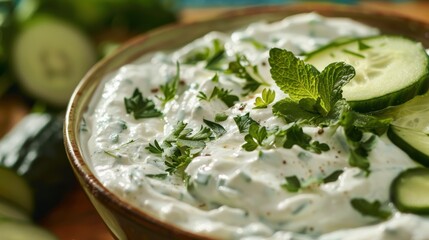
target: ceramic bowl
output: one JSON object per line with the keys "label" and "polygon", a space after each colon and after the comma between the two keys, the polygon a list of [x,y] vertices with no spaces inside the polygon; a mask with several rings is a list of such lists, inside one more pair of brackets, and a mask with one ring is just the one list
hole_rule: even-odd
{"label": "ceramic bowl", "polygon": [[137,37],[128,42],[111,56],[102,60],[91,69],[82,80],[72,96],[67,112],[64,131],[65,137],[65,143],[70,161],[76,176],[84,190],[115,238],[120,239],[208,239],[201,236],[182,230],[175,226],[163,222],[132,206],[118,197],[101,184],[88,165],[88,161],[82,152],[85,142],[81,142],[79,136],[80,123],[83,115],[95,90],[104,76],[109,73],[147,53],[160,50],[165,50],[179,47],[211,31],[229,31],[259,20],[272,21],[279,20],[294,14],[313,11],[325,16],[347,17],[378,28],[384,33],[391,34],[398,34],[409,37],[421,42],[428,48],[429,44],[429,24],[385,12],[375,11],[354,6],[322,5],[310,5],[261,7],[237,10],[221,18],[203,22],[187,24],[179,24],[165,27]]}

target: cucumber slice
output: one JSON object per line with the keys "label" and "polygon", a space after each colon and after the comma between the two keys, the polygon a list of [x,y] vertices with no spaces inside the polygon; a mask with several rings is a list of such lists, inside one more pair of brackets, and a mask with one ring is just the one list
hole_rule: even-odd
{"label": "cucumber slice", "polygon": [[25,210],[29,214],[33,212],[33,200],[34,202],[32,191],[30,187],[26,181],[21,177],[11,170],[4,167],[0,167],[0,197],[15,204]]}
{"label": "cucumber slice", "polygon": [[40,15],[34,17],[23,25],[22,29],[16,38],[12,51],[13,68],[23,89],[31,95],[48,103],[54,106],[61,107],[66,106],[75,87],[83,76],[96,61],[96,55],[94,47],[88,38],[81,30],[66,22],[54,17],[45,15]]}
{"label": "cucumber slice", "polygon": [[0,219],[7,219],[30,222],[31,220],[30,216],[23,210],[12,203],[11,202],[4,199],[0,198]]}
{"label": "cucumber slice", "polygon": [[429,58],[425,50],[421,44],[405,38],[397,36],[387,36],[383,35],[379,36],[362,38],[344,42],[336,42],[330,45],[323,47],[308,55],[306,61],[316,67],[317,69],[322,70],[329,64],[333,62],[345,62],[353,66],[356,71],[356,75],[348,84],[343,87],[343,95],[346,99],[356,111],[366,112],[378,110],[382,109],[388,106],[401,104],[412,98],[416,95],[426,92],[429,86]]}
{"label": "cucumber slice", "polygon": [[423,168],[412,168],[404,171],[397,176],[392,183],[390,190],[390,194],[391,200],[398,210],[402,212],[407,212],[419,214],[429,214],[429,169]]}
{"label": "cucumber slice", "polygon": [[35,240],[57,240],[58,238],[54,235],[48,231],[40,227],[28,222],[16,221],[5,219],[0,219],[0,231],[2,240],[30,240],[28,239]]}
{"label": "cucumber slice", "polygon": [[407,128],[400,127],[392,125],[388,130],[387,135],[391,141],[405,152],[414,160],[426,167],[429,167],[429,135],[422,132]]}
{"label": "cucumber slice", "polygon": [[391,141],[407,153],[410,157],[424,166],[429,167],[429,94],[418,96],[402,105],[390,108],[384,111],[379,115],[393,118],[393,120],[387,134]]}

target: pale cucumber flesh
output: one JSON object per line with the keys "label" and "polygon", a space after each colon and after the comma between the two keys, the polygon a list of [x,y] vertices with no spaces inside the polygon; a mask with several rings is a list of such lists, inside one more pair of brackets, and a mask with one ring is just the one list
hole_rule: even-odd
{"label": "pale cucumber flesh", "polygon": [[356,75],[348,84],[343,87],[343,96],[356,110],[364,112],[379,110],[388,106],[401,104],[419,94],[426,92],[429,86],[429,59],[424,48],[421,44],[402,37],[392,36],[378,36],[365,38],[356,39],[338,44],[332,44],[310,54],[306,61],[315,66],[320,72],[329,64],[333,62],[345,62],[353,66],[356,71]]}

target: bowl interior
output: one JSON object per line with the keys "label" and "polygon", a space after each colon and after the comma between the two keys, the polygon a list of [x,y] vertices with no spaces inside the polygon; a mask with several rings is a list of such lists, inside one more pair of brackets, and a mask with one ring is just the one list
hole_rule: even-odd
{"label": "bowl interior", "polygon": [[405,17],[363,8],[331,5],[302,5],[300,6],[268,7],[237,10],[227,14],[223,18],[200,23],[174,25],[165,27],[135,38],[128,42],[115,53],[97,64],[87,73],[76,89],[71,99],[67,112],[64,131],[67,151],[73,168],[82,185],[88,194],[102,202],[107,206],[139,223],[151,222],[158,225],[167,231],[172,231],[174,235],[195,238],[196,236],[154,219],[143,212],[129,205],[104,187],[93,174],[85,152],[85,143],[80,141],[79,135],[83,113],[89,110],[88,106],[95,91],[105,75],[149,52],[173,49],[181,46],[211,31],[231,31],[256,21],[273,21],[282,19],[290,15],[306,12],[316,12],[324,16],[347,17],[378,28],[385,34],[399,34],[422,42],[425,47],[429,49],[429,24],[413,20]]}

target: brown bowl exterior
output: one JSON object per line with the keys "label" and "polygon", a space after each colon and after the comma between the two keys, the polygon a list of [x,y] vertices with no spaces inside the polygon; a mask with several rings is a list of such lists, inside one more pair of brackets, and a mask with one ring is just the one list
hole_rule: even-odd
{"label": "brown bowl exterior", "polygon": [[429,23],[420,22],[401,16],[354,6],[322,5],[307,4],[303,5],[277,6],[252,8],[237,10],[225,15],[223,18],[199,23],[171,25],[137,37],[127,43],[114,54],[95,65],[85,76],[73,94],[67,110],[64,131],[66,149],[73,169],[81,185],[115,238],[120,239],[208,239],[208,238],[187,232],[167,223],[162,222],[125,202],[104,187],[91,171],[82,153],[82,143],[79,139],[80,122],[84,113],[95,90],[105,75],[134,60],[140,56],[149,52],[177,48],[211,31],[230,31],[259,20],[273,21],[282,19],[290,15],[306,12],[316,12],[324,16],[347,17],[378,28],[385,34],[399,34],[422,42],[425,47],[429,48]]}

